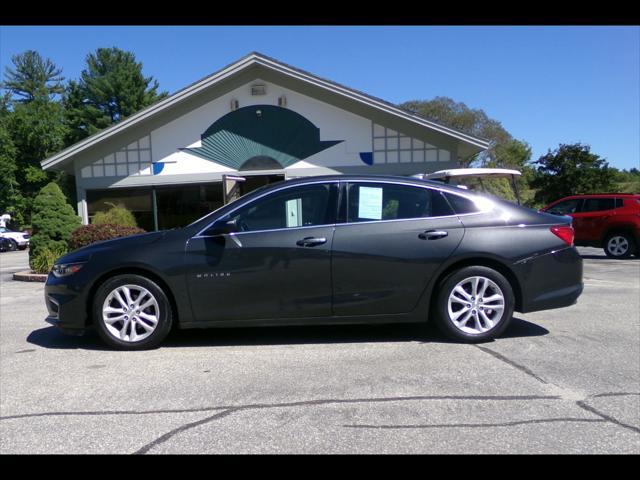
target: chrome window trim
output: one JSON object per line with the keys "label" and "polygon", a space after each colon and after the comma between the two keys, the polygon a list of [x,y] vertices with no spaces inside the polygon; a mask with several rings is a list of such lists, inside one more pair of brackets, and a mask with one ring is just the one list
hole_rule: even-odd
{"label": "chrome window trim", "polygon": [[[413,183],[391,180],[375,180],[368,179],[364,180],[341,180],[346,183],[386,183],[397,184],[437,191],[441,193],[448,193],[462,197],[475,203],[474,199],[469,196],[446,190],[430,185],[418,185]],[[335,224],[338,225],[351,225],[375,223],[414,220],[423,220],[467,216],[488,213],[492,210],[479,210],[481,211],[462,214],[457,214],[441,216],[421,217],[408,218],[404,219],[375,220],[360,222],[346,222]]]}
{"label": "chrome window trim", "polygon": [[[225,216],[232,214],[241,208],[259,200],[265,196],[279,192],[286,189],[317,184],[330,184],[339,183],[340,179],[334,179],[336,180],[313,181],[302,183],[298,183],[294,185],[283,185],[273,190],[271,190],[260,195],[251,201],[238,206],[228,212]],[[213,236],[200,235],[205,231],[211,227],[218,219],[216,219],[201,230],[192,238],[208,238]],[[295,228],[308,228],[313,226],[308,226],[306,227],[290,227],[281,229],[263,230],[261,231],[291,230]],[[259,231],[246,232],[236,232],[233,234],[244,233],[253,233]],[[325,224],[323,225],[316,225],[315,227],[327,226],[332,224]]]}
{"label": "chrome window trim", "polygon": [[[251,203],[255,202],[268,195],[276,193],[286,189],[310,185],[319,184],[350,183],[382,183],[402,185],[433,190],[443,193],[447,193],[457,195],[473,202],[474,198],[457,192],[453,192],[430,185],[421,185],[414,183],[404,182],[400,180],[393,180],[383,179],[379,180],[371,179],[335,179],[331,180],[319,180],[300,183],[293,185],[283,185],[275,189],[264,193],[254,199],[250,202],[240,205],[227,213],[226,215],[230,215]],[[492,210],[481,210],[481,211],[462,214],[457,214],[433,217],[421,217],[402,219],[378,220],[374,220],[362,222],[346,222],[308,226],[296,227],[290,227],[278,229],[258,230],[247,232],[235,232],[229,235],[237,235],[251,233],[259,233],[279,231],[291,231],[297,229],[319,228],[332,226],[336,227],[344,225],[353,225],[388,222],[424,220],[467,216],[483,214],[490,212]],[[218,220],[216,219],[210,223],[191,238],[209,238],[214,237],[211,235],[202,235],[202,233],[211,227]]]}
{"label": "chrome window trim", "polygon": [[[237,236],[256,233],[275,232],[287,232],[296,230],[316,228],[326,228],[331,227],[335,228],[336,224],[324,224],[320,225],[315,225],[295,227],[291,227],[275,229],[259,230],[240,232],[234,232],[227,235],[231,236]],[[193,238],[210,238],[214,236],[199,236],[201,235],[192,237]],[[215,235],[216,236],[220,235]]]}

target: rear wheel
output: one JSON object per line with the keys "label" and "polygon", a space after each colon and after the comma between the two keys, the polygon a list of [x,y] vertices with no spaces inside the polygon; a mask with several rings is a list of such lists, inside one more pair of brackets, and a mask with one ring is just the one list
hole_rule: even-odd
{"label": "rear wheel", "polygon": [[467,343],[476,343],[490,340],[501,334],[507,327],[512,317],[515,301],[513,291],[507,279],[500,273],[490,268],[482,266],[472,266],[463,268],[454,272],[444,279],[438,291],[434,308],[435,312],[436,323],[442,332],[452,339]]}
{"label": "rear wheel", "polygon": [[15,240],[11,239],[9,239],[9,246],[8,250],[10,251],[14,251],[17,250],[18,246],[17,242]]}
{"label": "rear wheel", "polygon": [[125,274],[108,279],[97,291],[93,303],[93,316],[95,325],[102,339],[111,346],[123,350],[139,350],[156,348],[170,331],[172,320],[171,306],[166,294],[156,283],[145,277],[139,275]]}
{"label": "rear wheel", "polygon": [[606,255],[611,258],[617,258],[621,259],[630,257],[633,252],[634,254],[635,247],[635,243],[631,235],[624,233],[614,233],[607,236],[604,243],[604,250]]}

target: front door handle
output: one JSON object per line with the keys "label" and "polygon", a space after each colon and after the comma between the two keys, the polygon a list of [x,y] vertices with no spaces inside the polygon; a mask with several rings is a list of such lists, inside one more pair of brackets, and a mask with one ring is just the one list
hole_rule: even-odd
{"label": "front door handle", "polygon": [[306,237],[296,242],[297,245],[303,247],[312,247],[314,246],[321,245],[327,242],[327,239],[324,237]]}
{"label": "front door handle", "polygon": [[428,230],[418,235],[419,238],[425,240],[433,240],[443,238],[449,235],[447,231],[432,230]]}

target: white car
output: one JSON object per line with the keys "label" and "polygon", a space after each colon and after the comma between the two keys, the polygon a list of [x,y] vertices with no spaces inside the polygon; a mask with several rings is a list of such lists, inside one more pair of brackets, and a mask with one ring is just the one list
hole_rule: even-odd
{"label": "white car", "polygon": [[11,250],[19,249],[22,250],[26,249],[29,245],[30,240],[30,235],[25,232],[16,232],[9,229],[5,227],[0,227],[0,237],[9,239],[12,245]]}

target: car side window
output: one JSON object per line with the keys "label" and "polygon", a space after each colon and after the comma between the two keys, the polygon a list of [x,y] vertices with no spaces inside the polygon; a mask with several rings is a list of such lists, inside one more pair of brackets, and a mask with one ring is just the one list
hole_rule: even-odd
{"label": "car side window", "polygon": [[469,199],[460,195],[456,195],[448,192],[444,194],[449,202],[453,208],[456,214],[460,215],[479,212],[481,209],[476,203]]}
{"label": "car side window", "polygon": [[547,210],[549,213],[562,215],[574,213],[577,211],[581,201],[580,199],[570,199],[558,203],[554,205]]}
{"label": "car side window", "polygon": [[454,214],[439,191],[422,187],[387,183],[355,183],[347,184],[347,222],[358,222],[434,217]]}
{"label": "car side window", "polygon": [[337,189],[337,184],[314,184],[285,189],[258,199],[232,213],[228,220],[235,221],[239,230],[244,232],[280,229],[330,224],[334,223],[335,211],[335,194],[331,191]]}
{"label": "car side window", "polygon": [[589,198],[585,200],[582,212],[592,212],[610,210],[615,208],[615,198]]}

